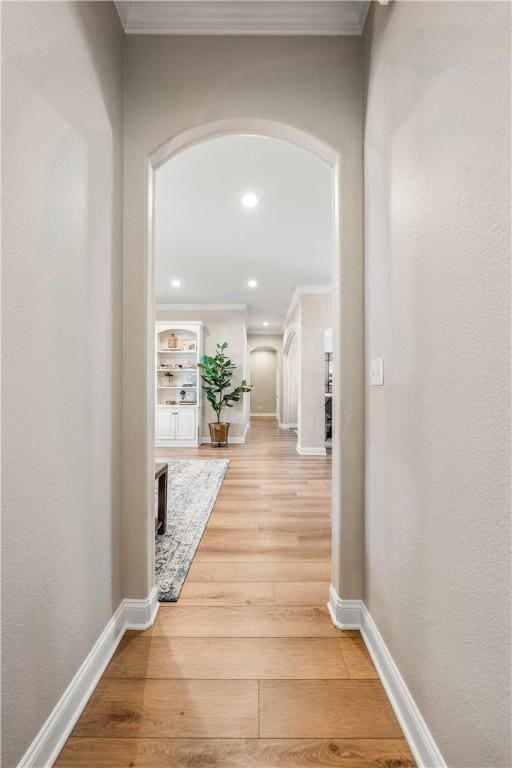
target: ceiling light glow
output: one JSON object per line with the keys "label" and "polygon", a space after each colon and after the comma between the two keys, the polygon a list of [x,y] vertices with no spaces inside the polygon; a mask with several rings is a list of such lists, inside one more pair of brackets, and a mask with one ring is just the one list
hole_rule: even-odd
{"label": "ceiling light glow", "polygon": [[246,192],[242,197],[241,202],[244,207],[250,209],[255,208],[258,204],[259,200],[257,195],[251,192]]}
{"label": "ceiling light glow", "polygon": [[269,326],[269,322],[267,321],[265,321],[261,324],[264,326]]}
{"label": "ceiling light glow", "polygon": [[181,286],[181,280],[177,279],[173,279],[171,282],[172,287],[173,287],[177,288]]}
{"label": "ceiling light glow", "polygon": [[248,282],[248,287],[253,288],[257,287],[258,284],[256,280],[252,279],[251,278]]}

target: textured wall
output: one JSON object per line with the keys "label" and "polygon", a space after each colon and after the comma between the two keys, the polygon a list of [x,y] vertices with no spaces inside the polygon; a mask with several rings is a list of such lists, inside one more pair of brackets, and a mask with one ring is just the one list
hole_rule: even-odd
{"label": "textured wall", "polygon": [[120,514],[121,286],[122,36],[115,9],[110,3],[3,3],[2,16],[3,308],[2,599],[2,766],[16,766],[121,600]]}
{"label": "textured wall", "polygon": [[148,471],[153,449],[147,431],[146,413],[151,406],[152,383],[147,374],[152,359],[148,325],[151,314],[151,268],[145,255],[147,203],[146,157],[158,147],[179,134],[217,120],[267,120],[289,125],[318,139],[341,155],[338,196],[343,201],[340,228],[342,275],[335,269],[334,280],[342,294],[337,340],[340,348],[336,358],[347,363],[343,368],[344,386],[338,399],[339,412],[333,415],[342,425],[337,434],[343,443],[341,477],[336,476],[334,505],[344,510],[343,537],[338,513],[334,516],[336,548],[344,554],[333,563],[333,580],[340,594],[346,597],[362,596],[362,431],[363,427],[362,340],[362,46],[360,38],[244,37],[183,37],[128,35],[125,46],[125,170],[124,347],[124,457],[123,536],[127,578],[126,589],[131,597],[147,597],[152,578],[151,558],[146,543],[151,531],[151,518],[141,516],[140,510],[150,506],[151,490]]}
{"label": "textured wall", "polygon": [[366,358],[385,357],[385,387],[366,389],[366,601],[450,768],[507,768],[511,765],[508,685],[510,656],[510,550],[509,443],[510,396],[509,153],[510,24],[508,4],[488,2],[414,2],[376,6],[365,31],[368,72],[365,138]]}

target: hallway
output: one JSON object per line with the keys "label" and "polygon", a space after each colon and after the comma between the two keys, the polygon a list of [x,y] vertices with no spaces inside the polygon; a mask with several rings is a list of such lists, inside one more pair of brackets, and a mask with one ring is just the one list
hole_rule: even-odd
{"label": "hallway", "polygon": [[410,768],[414,763],[359,633],[335,630],[325,608],[330,577],[330,458],[302,457],[295,452],[296,433],[279,429],[274,421],[256,418],[251,425],[246,445],[232,445],[227,449],[157,449],[157,458],[230,456],[228,472],[178,604],[162,604],[155,625],[148,631],[127,633],[56,763],[60,768],[181,767],[262,768],[325,766]]}

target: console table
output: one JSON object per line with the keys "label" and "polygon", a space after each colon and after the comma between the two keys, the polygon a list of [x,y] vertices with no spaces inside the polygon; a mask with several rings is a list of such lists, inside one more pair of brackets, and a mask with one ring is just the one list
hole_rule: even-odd
{"label": "console table", "polygon": [[166,532],[167,522],[167,497],[168,475],[168,463],[155,463],[155,481],[158,480],[158,507],[157,518],[155,521],[155,534],[162,534]]}

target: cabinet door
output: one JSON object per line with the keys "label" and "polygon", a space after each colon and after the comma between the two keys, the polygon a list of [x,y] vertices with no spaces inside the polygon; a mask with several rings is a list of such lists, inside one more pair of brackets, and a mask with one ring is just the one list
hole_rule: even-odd
{"label": "cabinet door", "polygon": [[174,439],[175,433],[175,418],[174,412],[167,410],[162,410],[158,409],[156,412],[156,422],[155,427],[156,439]]}
{"label": "cabinet door", "polygon": [[191,408],[183,407],[178,410],[176,418],[176,439],[192,441],[196,439],[196,408]]}

